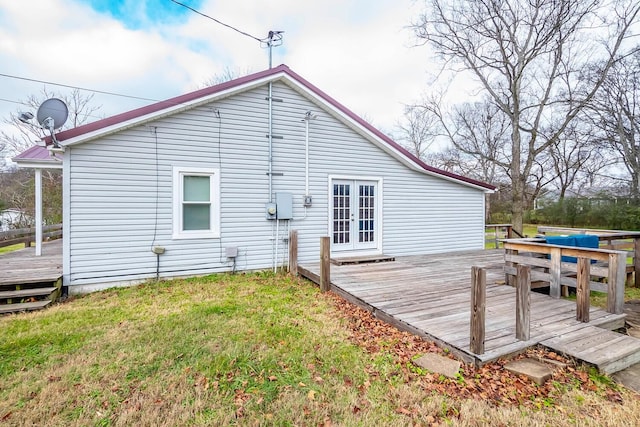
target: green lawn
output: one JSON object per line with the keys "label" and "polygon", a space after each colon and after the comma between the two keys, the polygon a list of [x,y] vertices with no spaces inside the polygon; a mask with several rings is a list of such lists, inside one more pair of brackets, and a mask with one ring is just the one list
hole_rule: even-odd
{"label": "green lawn", "polygon": [[[494,249],[495,247],[494,233],[494,229],[490,229],[485,231],[485,249]],[[523,232],[525,236],[532,237],[537,234],[537,225],[525,224],[523,227]],[[499,238],[506,238],[506,236],[502,230],[499,230]]]}
{"label": "green lawn", "polygon": [[110,290],[72,299],[43,311],[0,317],[0,425],[130,426],[185,425],[369,426],[450,425],[637,425],[640,415],[640,401],[632,394],[591,379],[587,372],[571,368],[542,388],[503,370],[497,363],[477,371],[468,366],[455,381],[414,368],[406,361],[419,355],[422,341],[415,337],[401,339],[376,319],[345,313],[344,303],[305,281],[262,273],[245,275],[216,275],[197,279],[154,282],[131,288]]}
{"label": "green lawn", "polygon": [[23,243],[21,243],[17,244],[3,247],[0,247],[0,254],[11,252],[16,250],[21,249],[25,247]]}

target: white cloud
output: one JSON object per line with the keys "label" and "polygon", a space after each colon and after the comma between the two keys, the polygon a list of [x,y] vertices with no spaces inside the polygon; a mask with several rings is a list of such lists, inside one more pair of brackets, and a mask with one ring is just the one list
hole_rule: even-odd
{"label": "white cloud", "polygon": [[[72,0],[50,0],[38,3],[38,10],[12,0],[0,0],[0,72],[15,75],[156,99],[162,99],[196,89],[207,79],[227,68],[256,71],[267,68],[267,51],[260,48],[258,42],[190,12],[182,24],[156,24],[137,30],[128,29],[119,21]],[[390,129],[402,114],[402,104],[414,101],[428,85],[427,71],[433,70],[425,47],[411,48],[412,36],[407,27],[420,9],[412,0],[346,1],[303,2],[296,0],[251,0],[216,1],[210,0],[201,5],[201,11],[260,38],[265,37],[269,30],[284,30],[284,46],[274,48],[274,65],[284,63],[358,114],[366,116],[382,129]],[[16,101],[39,91],[43,85],[0,77],[3,98]],[[96,103],[103,105],[101,113],[109,115],[139,106],[144,103],[123,98],[96,95]],[[14,104],[0,101],[0,116],[5,117],[18,107]]]}

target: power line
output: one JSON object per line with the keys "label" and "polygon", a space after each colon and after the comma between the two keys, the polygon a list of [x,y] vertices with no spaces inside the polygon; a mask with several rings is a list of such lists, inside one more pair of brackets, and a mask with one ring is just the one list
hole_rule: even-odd
{"label": "power line", "polygon": [[0,76],[3,77],[26,81],[52,85],[85,91],[98,93],[107,95],[123,97],[134,99],[148,101],[153,102],[157,102],[160,100],[155,99],[122,94],[106,91],[84,88],[81,87],[52,82],[29,78],[0,73]]}
{"label": "power line", "polygon": [[241,34],[251,38],[261,43],[267,40],[265,39],[261,39],[239,29],[210,16],[199,11],[191,7],[176,0],[170,0],[174,3],[190,10],[217,23],[235,31]]}
{"label": "power line", "polygon": [[0,101],[5,102],[11,103],[28,106],[30,104],[28,104],[24,102],[16,101],[3,98],[0,98]]}

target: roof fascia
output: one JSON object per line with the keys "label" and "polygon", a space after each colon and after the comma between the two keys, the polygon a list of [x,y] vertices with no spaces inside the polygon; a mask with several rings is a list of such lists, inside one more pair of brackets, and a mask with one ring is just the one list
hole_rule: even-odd
{"label": "roof fascia", "polygon": [[11,160],[21,168],[44,169],[62,169],[62,162],[55,160],[41,160],[27,159],[23,160],[15,158]]}
{"label": "roof fascia", "polygon": [[[270,81],[281,79],[284,74],[281,70],[280,72],[276,73],[240,84],[202,97],[168,106],[149,113],[145,114],[102,128],[61,141],[59,145],[66,146],[72,146],[93,140],[156,120],[200,106],[218,100],[231,96],[237,93],[249,90],[262,85]],[[161,102],[170,103],[170,100]]]}

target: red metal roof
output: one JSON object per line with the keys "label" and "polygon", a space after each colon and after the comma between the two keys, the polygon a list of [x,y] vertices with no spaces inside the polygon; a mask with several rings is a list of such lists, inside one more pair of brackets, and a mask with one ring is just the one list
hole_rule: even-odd
{"label": "red metal roof", "polygon": [[[57,140],[64,145],[64,141],[77,137],[154,113],[182,104],[186,104],[196,100],[259,80],[283,73],[329,104],[397,151],[428,172],[490,190],[497,189],[493,185],[445,171],[428,165],[340,103],[293,71],[287,66],[283,64],[276,67],[179,96],[103,119],[61,132],[56,135]],[[50,138],[45,139],[47,145],[51,143]],[[18,158],[29,151],[19,154]]]}
{"label": "red metal roof", "polygon": [[17,163],[24,162],[53,163],[58,163],[63,160],[60,155],[56,153],[52,156],[48,149],[44,146],[35,145],[22,152],[16,156],[11,159]]}
{"label": "red metal roof", "polygon": [[42,146],[35,145],[24,151],[13,158],[15,160],[19,160],[23,159],[27,160],[46,160],[50,159],[49,151],[46,147]]}

